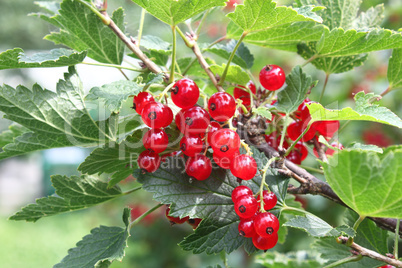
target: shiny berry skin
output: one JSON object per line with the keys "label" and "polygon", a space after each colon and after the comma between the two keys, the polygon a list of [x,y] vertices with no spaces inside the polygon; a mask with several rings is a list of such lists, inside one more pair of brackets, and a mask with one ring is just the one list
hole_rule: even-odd
{"label": "shiny berry skin", "polygon": [[146,92],[141,92],[136,96],[134,97],[133,102],[133,107],[132,107],[137,113],[141,115],[142,113],[142,111],[146,104],[150,103],[148,102],[153,102],[154,100],[153,96],[150,93]]}
{"label": "shiny berry skin", "polygon": [[218,92],[213,94],[210,98],[208,102],[208,107],[209,113],[214,120],[222,122],[229,120],[234,115],[236,108],[236,104],[234,98],[229,94],[225,92]]}
{"label": "shiny berry skin", "polygon": [[199,94],[199,89],[197,85],[194,81],[190,79],[185,78],[177,81],[173,86],[171,90],[171,97],[174,104],[183,109],[185,109],[189,108],[193,106],[197,103],[200,93]]}
{"label": "shiny berry skin", "polygon": [[[270,210],[275,207],[275,206],[277,203],[277,199],[276,195],[272,192],[268,192],[268,190],[264,190],[263,193],[264,209],[266,210]],[[260,195],[258,195],[257,199],[259,202],[260,198]]]}
{"label": "shiny berry skin", "polygon": [[143,151],[139,156],[137,160],[138,165],[144,173],[145,172],[154,172],[159,168],[161,160],[160,156],[156,153],[154,151],[146,150],[147,151]]}
{"label": "shiny berry skin", "polygon": [[259,236],[266,237],[268,237],[275,233],[279,230],[279,221],[275,215],[271,213],[267,212],[265,212],[257,215],[254,219],[254,228],[256,232]]}
{"label": "shiny berry skin", "polygon": [[313,103],[317,103],[313,101],[304,101],[303,103],[299,105],[298,110],[300,112],[299,116],[302,121],[308,122],[311,118],[311,116],[308,107],[306,106]]}
{"label": "shiny berry skin", "polygon": [[239,151],[240,145],[240,138],[236,132],[232,130],[228,129],[223,129],[216,131],[211,137],[211,141],[210,145],[212,148],[215,154],[222,157],[222,156],[226,156],[230,157],[234,155],[235,153]]}
{"label": "shiny berry skin", "polygon": [[237,202],[235,201],[240,197],[245,195],[249,196],[253,196],[253,192],[252,191],[249,187],[242,185],[235,187],[233,191],[232,192],[231,197],[233,202]]}
{"label": "shiny berry skin", "polygon": [[256,234],[253,224],[253,218],[248,218],[246,219],[241,219],[239,224],[238,227],[239,234],[244,237],[250,238],[255,236]]}
{"label": "shiny berry skin", "polygon": [[165,215],[168,219],[172,225],[175,224],[182,224],[186,222],[186,221],[190,219],[189,218],[188,216],[185,217],[180,219],[179,217],[175,217],[169,216],[170,209],[168,206],[165,212]]}
{"label": "shiny berry skin", "polygon": [[254,236],[252,239],[252,241],[255,247],[261,250],[268,250],[272,248],[277,244],[278,240],[278,235],[276,232],[269,237]]}
{"label": "shiny berry skin", "polygon": [[[295,141],[303,132],[307,126],[307,124],[302,121],[297,121],[290,123],[287,129],[287,135],[291,140]],[[316,132],[315,127],[315,123],[313,123],[310,127],[310,128],[305,134],[302,138],[301,140],[305,142],[310,140],[315,136]]]}
{"label": "shiny berry skin", "polygon": [[253,196],[247,195],[243,195],[236,199],[235,204],[234,202],[235,211],[238,216],[242,218],[249,218],[255,215],[256,211],[257,213],[258,205],[257,201]]}
{"label": "shiny berry skin", "polygon": [[214,152],[213,154],[213,159],[216,164],[220,167],[224,169],[230,169],[230,164],[232,160],[233,159],[227,156],[222,156],[224,157],[217,156]]}
{"label": "shiny berry skin", "polygon": [[179,121],[180,126],[179,129],[180,129],[182,133],[190,135],[193,134],[193,135],[202,133],[206,133],[205,132],[210,123],[210,118],[208,113],[203,108],[196,106],[195,106],[183,111],[183,116]]}
{"label": "shiny berry skin", "polygon": [[294,150],[290,152],[288,156],[286,156],[286,159],[294,163],[295,164],[300,165],[302,161],[301,159],[301,155],[298,151]]}
{"label": "shiny berry skin", "polygon": [[317,132],[321,134],[323,136],[328,139],[331,139],[333,136],[338,130],[340,125],[339,121],[318,121],[313,124]]}
{"label": "shiny berry skin", "polygon": [[199,154],[192,157],[191,157],[187,160],[185,169],[188,176],[193,177],[196,179],[201,181],[206,179],[211,175],[212,169],[212,165],[210,159],[204,155],[200,154]]}
{"label": "shiny berry skin", "polygon": [[184,122],[184,112],[186,111],[185,109],[181,109],[175,116],[174,121],[175,119],[175,123],[177,127],[181,133],[184,133],[184,128],[183,130],[181,129],[183,125],[182,124],[183,120]]}
{"label": "shiny berry skin", "polygon": [[189,219],[187,222],[191,225],[193,229],[196,229],[202,220],[201,218],[196,218],[192,219]]}
{"label": "shiny berry skin", "polygon": [[286,78],[286,76],[282,68],[276,65],[267,65],[260,71],[259,78],[260,82],[262,86],[266,89],[270,91],[274,91],[279,89],[284,85]]}
{"label": "shiny berry skin", "polygon": [[234,176],[244,180],[251,180],[255,175],[257,171],[257,164],[254,158],[253,157],[248,155],[242,154],[243,155],[239,155],[232,160],[234,161],[231,161],[230,169],[232,173]]}
{"label": "shiny berry skin", "polygon": [[211,122],[208,130],[208,134],[207,141],[208,139],[208,144],[210,144],[212,139],[211,140],[213,133],[214,133],[219,130],[221,129],[221,127],[219,123],[215,122]]}
{"label": "shiny berry skin", "polygon": [[188,156],[192,157],[199,153],[201,153],[203,149],[203,143],[200,137],[198,136],[188,135],[184,135],[180,142],[180,148],[183,153]]}
{"label": "shiny berry skin", "polygon": [[167,147],[169,142],[167,133],[166,132],[160,129],[149,129],[145,134],[142,139],[144,147],[147,149],[152,150],[156,153],[160,153],[164,151]]}
{"label": "shiny berry skin", "polygon": [[150,102],[143,108],[141,116],[144,123],[148,126],[154,129],[162,128],[166,127],[171,123],[173,119],[173,115],[172,111],[168,106],[158,102]]}

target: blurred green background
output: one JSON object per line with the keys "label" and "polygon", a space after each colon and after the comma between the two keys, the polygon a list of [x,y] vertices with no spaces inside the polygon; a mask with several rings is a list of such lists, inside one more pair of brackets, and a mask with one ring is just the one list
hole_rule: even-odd
{"label": "blurred green background", "polygon": [[[146,193],[137,193],[89,209],[42,219],[35,223],[16,222],[8,221],[7,217],[24,205],[33,202],[35,198],[52,194],[49,176],[53,174],[71,175],[78,174],[76,169],[90,151],[81,149],[53,150],[0,162],[0,251],[1,267],[7,268],[32,267],[50,267],[61,260],[74,245],[92,229],[100,225],[121,226],[121,215],[123,207],[132,205],[134,213],[142,212],[153,206],[152,196]],[[154,216],[132,230],[125,258],[122,263],[114,262],[111,267],[207,267],[208,265],[221,264],[220,256],[195,255],[181,250],[177,245],[184,237],[192,232],[192,228],[187,224],[171,227],[164,215],[164,209],[162,208],[152,214]],[[20,46],[28,54],[34,51],[50,49],[55,47],[52,43],[42,39],[49,31],[56,30],[42,21],[26,14],[39,11],[32,0],[1,0],[0,5],[1,14],[0,51]],[[361,91],[380,93],[388,87],[386,76],[388,59],[391,51],[371,53],[365,65],[347,73],[335,75],[331,75],[325,95],[324,104],[332,108],[338,108],[353,105],[352,94]],[[401,132],[395,128],[371,123],[354,123],[346,126],[337,138],[346,146],[354,141],[376,144],[383,147],[402,142]],[[0,81],[14,86],[23,84],[29,87],[36,82],[54,90],[57,81],[68,68],[56,68],[52,70],[0,70]],[[255,57],[255,62],[252,72],[257,78],[260,70],[265,64],[277,64],[282,66],[288,74],[294,65],[305,63],[303,59],[293,53],[272,50],[249,46]],[[308,209],[333,225],[339,225],[344,208],[317,196],[299,197]],[[380,3],[385,3],[387,14],[383,26],[387,28],[397,30],[402,27],[402,4],[400,0],[392,1],[364,0],[362,6],[363,11]],[[199,42],[210,42],[224,35],[227,20],[222,20],[225,12],[217,9],[204,26]],[[140,9],[129,0],[109,1],[109,10],[123,5],[126,13],[127,30],[131,35],[135,35],[139,24]],[[111,72],[107,78],[102,78],[97,67],[78,69],[87,91],[93,86],[99,86],[105,83],[102,79],[116,80],[122,78],[118,72]],[[290,230],[286,244],[275,247],[276,251],[308,250],[312,239],[300,231]],[[8,173],[10,169],[16,169],[14,165],[21,167],[28,167],[34,166],[31,175],[41,179],[35,186],[39,191],[21,196],[27,186],[22,176]],[[171,39],[169,27],[150,16],[146,16],[144,34],[157,35],[168,41]],[[398,90],[386,95],[381,102],[402,118],[402,91]],[[229,266],[234,267],[246,267],[253,261],[241,249],[229,255]],[[311,100],[317,100],[320,93],[325,75],[308,64],[305,70],[320,82],[311,95]],[[180,41],[179,56],[192,56],[191,52]],[[304,165],[317,166],[314,156],[309,156]],[[6,129],[10,122],[0,118],[0,130]],[[132,188],[137,184],[133,181],[129,181],[121,187]],[[123,113],[130,113],[130,100],[125,105]],[[279,4],[291,4],[293,1],[279,1]],[[260,267],[257,263],[248,267]]]}

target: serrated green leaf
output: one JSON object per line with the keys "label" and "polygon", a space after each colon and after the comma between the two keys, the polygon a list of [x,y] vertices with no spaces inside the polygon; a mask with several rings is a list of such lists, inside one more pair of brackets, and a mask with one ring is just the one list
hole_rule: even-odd
{"label": "serrated green leaf", "polygon": [[349,236],[354,237],[355,233],[353,229],[347,226],[343,226],[334,228],[324,221],[318,217],[310,214],[306,214],[305,217],[301,216],[297,216],[286,222],[284,226],[300,229],[306,232],[310,235],[314,237],[337,237],[344,233],[348,234]]}
{"label": "serrated green leaf", "polygon": [[292,70],[290,74],[286,78],[286,82],[287,86],[282,90],[278,94],[277,109],[288,114],[296,110],[306,97],[308,90],[313,86],[315,86],[316,82],[313,82],[312,78],[305,73],[300,66],[295,66]]}
{"label": "serrated green leaf", "polygon": [[16,48],[0,53],[0,70],[6,69],[23,68],[53,67],[71,66],[82,62],[86,56],[86,51],[80,52],[75,52],[72,50],[62,48],[54,49],[48,52],[44,53],[38,53],[31,56],[26,56],[23,50],[19,48]]}
{"label": "serrated green leaf", "polygon": [[[189,68],[190,63],[195,59],[188,57],[186,57],[182,58],[176,59],[179,66],[183,73],[187,69],[186,76],[189,76],[203,78],[209,79],[206,73],[202,68],[198,62],[199,61],[195,61]],[[209,58],[205,58],[208,64],[211,65],[216,64],[213,60]]]}
{"label": "serrated green leaf", "polygon": [[321,4],[327,8],[320,13],[320,14],[323,19],[323,23],[328,26],[331,30],[335,28],[341,28],[348,29],[356,17],[362,0],[336,0],[338,1],[330,0],[321,0]]}
{"label": "serrated green leaf", "polygon": [[358,143],[356,142],[357,143],[353,143],[352,146],[348,147],[349,150],[358,150],[369,151],[379,153],[383,153],[383,149],[375,145],[370,145]]}
{"label": "serrated green leaf", "polygon": [[100,87],[95,87],[91,89],[89,93],[86,97],[87,100],[100,100],[104,101],[106,106],[110,111],[114,113],[118,113],[121,108],[123,103],[127,100],[130,95],[135,95],[141,90],[143,87],[132,81],[124,80],[119,80],[121,81],[116,81],[109,84],[104,85]]}
{"label": "serrated green leaf", "polygon": [[7,85],[0,87],[0,111],[6,113],[4,117],[17,123],[27,128],[33,132],[28,132],[16,138],[13,143],[8,144],[3,148],[4,152],[0,153],[0,159],[4,159],[10,157],[44,149],[74,146],[96,146],[106,142],[116,140],[116,129],[117,115],[112,115],[107,121],[94,121],[89,114],[85,105],[82,86],[81,82],[74,68],[70,66],[69,73],[65,73],[65,79],[58,82],[57,87],[57,92],[53,92],[42,88],[38,85],[34,85],[32,90],[22,86],[19,86],[15,89]]}
{"label": "serrated green leaf", "polygon": [[6,130],[1,133],[0,134],[0,148],[1,148],[8,144],[13,142],[15,138],[29,131],[28,129],[20,125],[16,124],[11,124],[13,125],[10,125],[8,130]]}
{"label": "serrated green leaf", "polygon": [[[384,255],[389,252],[387,240],[388,238],[388,231],[385,230],[378,227],[372,220],[368,219],[364,219],[359,225],[356,236],[354,239],[354,242],[361,246],[375,251],[380,253]],[[358,214],[348,209],[346,211],[344,216],[346,224],[353,225],[359,217]]]}
{"label": "serrated green leaf", "polygon": [[172,52],[172,47],[171,43],[167,42],[156,36],[146,35],[141,38],[140,43],[140,47],[142,47],[150,51],[154,51],[165,55],[170,56]]}
{"label": "serrated green leaf", "polygon": [[154,74],[156,73],[150,73],[147,78],[145,87],[147,87],[153,84],[162,84],[164,80],[164,73]]}
{"label": "serrated green leaf", "polygon": [[390,84],[390,89],[402,87],[402,49],[394,49],[392,53],[392,55],[389,61],[387,77]]}
{"label": "serrated green leaf", "polygon": [[111,200],[122,195],[122,192],[118,187],[108,188],[108,184],[92,176],[72,176],[70,177],[58,175],[52,175],[51,179],[53,186],[56,190],[56,196],[45,197],[37,199],[35,204],[31,204],[23,208],[8,219],[13,220],[24,220],[30,222],[35,222],[42,218],[76,210],[83,209]]}
{"label": "serrated green leaf", "polygon": [[130,235],[128,223],[128,219],[130,215],[130,209],[126,208],[125,207],[123,215],[124,215],[125,228],[117,227],[112,227],[102,226],[92,229],[90,234],[84,237],[82,240],[77,243],[75,248],[69,249],[67,256],[62,259],[62,261],[54,266],[56,268],[82,268],[103,267],[107,267],[107,265],[116,260],[121,261],[125,255],[124,251],[127,246],[127,240]]}
{"label": "serrated green leaf", "polygon": [[[53,32],[44,38],[57,44],[63,44],[77,51],[88,51],[88,56],[100,62],[114,64],[121,64],[123,57],[125,45],[109,27],[103,24],[101,20],[87,7],[78,1],[64,0],[60,6],[59,14],[55,15],[51,15],[37,14],[41,18],[61,29],[59,32]],[[121,8],[113,12],[112,19],[120,29],[124,32],[124,18],[123,9]]]}
{"label": "serrated green leaf", "polygon": [[35,1],[35,4],[41,8],[46,10],[48,12],[52,14],[57,14],[59,9],[60,9],[60,2],[52,1]]}
{"label": "serrated green leaf", "polygon": [[322,163],[326,179],[331,187],[341,200],[360,215],[378,217],[402,218],[402,180],[400,180],[402,173],[402,150],[396,149],[379,154],[363,151],[352,151],[344,150],[339,152],[326,163]]}
{"label": "serrated green leaf", "polygon": [[[241,85],[245,85],[250,81],[250,77],[249,76],[246,72],[242,70],[240,66],[234,65],[230,65],[226,76],[226,80],[225,81]],[[214,65],[210,65],[210,70],[216,75],[217,75],[221,76],[223,73],[226,66],[226,64],[222,64],[222,66]]]}
{"label": "serrated green leaf", "polygon": [[166,24],[174,26],[208,9],[218,6],[224,6],[226,1],[224,0],[182,0],[178,1],[174,0],[131,0],[135,3],[143,8],[149,13]]}
{"label": "serrated green leaf", "polygon": [[[241,43],[235,54],[233,59],[232,62],[236,64],[245,69],[249,69],[253,66],[254,60],[254,58],[247,47],[242,43]],[[222,58],[227,59],[229,58],[237,42],[235,40],[231,40],[228,44],[224,45],[220,44],[217,44],[209,48],[204,49],[203,51],[210,52],[222,57]]]}
{"label": "serrated green leaf", "polygon": [[258,255],[256,258],[256,262],[264,266],[269,268],[273,267],[278,268],[319,268],[323,267],[322,258],[321,260],[316,252],[303,251],[289,252],[285,254],[274,251],[275,252],[268,252],[264,254]]}
{"label": "serrated green leaf", "polygon": [[358,29],[361,31],[366,31],[372,28],[378,27],[383,21],[385,16],[384,15],[384,4],[380,4],[374,7],[370,7],[366,12],[361,12],[357,18],[351,23],[351,28]]}
{"label": "serrated green leaf", "polygon": [[354,110],[350,107],[344,108],[340,110],[335,110],[325,109],[321,104],[317,103],[308,104],[307,106],[310,112],[313,121],[343,120],[352,120],[369,121],[381,123],[391,125],[402,129],[402,120],[390,110],[384,107],[382,107],[376,104],[372,104],[371,101],[377,97],[372,93],[365,94],[364,92],[360,92],[355,95],[356,106]]}
{"label": "serrated green leaf", "polygon": [[243,31],[248,32],[260,31],[290,23],[300,21],[315,21],[317,18],[315,14],[314,17],[309,17],[309,14],[304,12],[300,13],[290,7],[276,7],[276,3],[270,0],[245,0],[243,5],[237,6],[234,12],[227,15],[231,20],[243,29]]}
{"label": "serrated green leaf", "polygon": [[259,107],[257,108],[252,108],[252,113],[255,114],[259,115],[269,120],[272,120],[272,114],[269,110],[268,108],[264,107]]}
{"label": "serrated green leaf", "polygon": [[[351,251],[350,253],[350,248],[345,245],[338,244],[334,238],[322,238],[317,240],[310,246],[315,250],[321,254],[320,257],[325,260],[324,265],[328,265],[342,259],[352,256]],[[384,263],[367,257],[363,257],[360,261],[348,263],[344,264],[338,267],[347,268],[373,268],[379,266]]]}

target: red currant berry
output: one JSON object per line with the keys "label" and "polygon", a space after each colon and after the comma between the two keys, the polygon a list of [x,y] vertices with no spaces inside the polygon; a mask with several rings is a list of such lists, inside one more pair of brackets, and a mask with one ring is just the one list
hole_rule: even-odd
{"label": "red currant berry", "polygon": [[[263,191],[263,195],[264,209],[266,210],[270,210],[275,207],[275,206],[277,203],[277,199],[276,195],[272,192],[267,191],[269,190],[265,190]],[[257,200],[260,201],[260,195],[258,195]]]}
{"label": "red currant berry", "polygon": [[182,157],[184,156],[180,154],[182,154],[182,152],[180,151],[175,151],[170,153],[164,154],[161,156],[161,161],[164,162],[166,161],[166,158],[171,157],[179,156]]}
{"label": "red currant berry", "polygon": [[240,138],[236,132],[232,130],[228,129],[223,129],[216,131],[211,137],[211,142],[210,144],[214,152],[217,156],[226,156],[230,157],[234,155],[235,153],[239,151],[240,145]]}
{"label": "red currant berry", "polygon": [[252,239],[252,241],[255,247],[261,250],[268,250],[272,248],[277,244],[278,240],[278,235],[276,232],[269,237],[254,236]]}
{"label": "red currant berry", "polygon": [[234,114],[236,109],[236,104],[234,99],[232,96],[225,92],[217,92],[211,96],[208,102],[208,106],[209,112],[212,118],[218,121],[224,122],[231,118]]}
{"label": "red currant berry", "polygon": [[249,218],[254,216],[257,211],[258,207],[258,204],[256,199],[252,196],[248,195],[243,195],[236,199],[235,204],[234,202],[235,211],[238,216],[242,218]]}
{"label": "red currant berry", "polygon": [[195,219],[189,219],[187,222],[191,225],[193,229],[196,229],[202,220],[203,219],[197,218],[193,218]]}
{"label": "red currant berry", "polygon": [[310,121],[311,117],[309,110],[307,106],[307,105],[312,103],[316,103],[316,102],[306,99],[303,103],[299,105],[298,109],[299,113],[300,111],[299,116],[301,120],[306,122]]}
{"label": "red currant berry", "polygon": [[165,214],[168,219],[172,225],[175,224],[182,224],[186,222],[186,221],[190,219],[189,218],[188,216],[185,217],[180,219],[179,217],[175,217],[169,216],[170,209],[168,206],[165,212]]}
{"label": "red currant berry", "polygon": [[200,154],[199,154],[192,157],[191,157],[187,160],[186,164],[186,168],[185,168],[187,175],[201,181],[206,179],[211,175],[212,169],[212,165],[210,159],[204,155]]}
{"label": "red currant berry", "polygon": [[[250,104],[250,94],[248,90],[244,89],[244,87],[242,86],[237,86],[239,87],[235,87],[234,90],[233,94],[235,99],[240,99],[242,100],[244,105],[247,106],[251,105]],[[251,81],[248,82],[247,86],[251,91],[254,94],[256,94],[256,89],[255,84]]]}
{"label": "red currant berry", "polygon": [[213,159],[216,164],[220,167],[224,169],[230,169],[230,164],[232,160],[233,159],[227,156],[222,156],[224,157],[217,156],[214,152],[213,154]]}
{"label": "red currant berry", "polygon": [[274,214],[268,212],[264,212],[257,215],[254,219],[254,227],[256,231],[257,234],[263,237],[269,237],[273,234],[276,233],[279,229],[279,222],[277,218]]}
{"label": "red currant berry", "polygon": [[143,151],[139,156],[137,160],[138,165],[142,170],[144,172],[154,172],[159,168],[161,160],[159,155],[153,151],[147,150],[145,151]]}
{"label": "red currant berry", "polygon": [[253,224],[253,218],[249,218],[247,219],[241,219],[239,224],[238,227],[239,234],[244,237],[250,238],[255,236],[256,234]]}
{"label": "red currant berry", "polygon": [[299,152],[301,156],[301,161],[304,161],[308,155],[308,150],[304,144],[302,143],[304,142],[298,141],[295,146],[295,150]]}
{"label": "red currant berry", "polygon": [[230,169],[232,173],[234,176],[244,180],[251,180],[255,175],[257,171],[257,164],[254,158],[253,157],[248,155],[242,154],[243,155],[239,155],[232,160],[234,161],[231,161]]}
{"label": "red currant berry", "polygon": [[181,139],[180,144],[180,148],[183,153],[188,156],[192,157],[201,152],[202,152],[203,148],[203,143],[200,137],[198,136],[190,136],[186,135]]}
{"label": "red currant berry", "polygon": [[238,198],[245,195],[249,196],[253,196],[253,192],[252,191],[249,187],[242,185],[234,188],[231,195],[232,201],[235,203]]}
{"label": "red currant berry", "polygon": [[142,139],[144,147],[147,149],[153,150],[156,153],[160,153],[164,151],[167,147],[169,142],[167,133],[166,132],[160,129],[149,129],[145,134]]}
{"label": "red currant berry", "polygon": [[339,121],[320,121],[314,123],[314,128],[315,126],[316,131],[326,138],[329,139],[331,139],[335,133],[336,132],[338,131],[340,125]]}
{"label": "red currant berry", "polygon": [[199,96],[199,89],[197,85],[194,81],[190,79],[185,78],[177,81],[173,86],[171,92],[171,97],[174,104],[181,108],[185,109],[189,108],[193,106],[197,103]]}
{"label": "red currant berry", "polygon": [[[331,142],[331,146],[340,149],[338,150],[343,150],[344,148],[344,147],[341,143],[337,142],[333,142],[332,144]],[[326,155],[332,156],[336,151],[330,148],[328,148],[326,152]]]}
{"label": "red currant berry", "polygon": [[[310,101],[309,97],[308,99],[307,97],[298,107],[297,111],[294,112],[294,116],[295,115],[297,119],[304,120],[308,118],[302,118],[301,113],[302,109],[305,109],[306,107],[305,103],[311,102]],[[307,109],[308,111],[308,108]],[[309,114],[308,115],[309,117]]]}
{"label": "red currant berry", "polygon": [[171,109],[167,106],[161,103],[157,102],[150,102],[143,108],[141,117],[142,117],[143,122],[148,126],[154,129],[167,127],[172,121],[173,119],[173,114]]}
{"label": "red currant berry", "polygon": [[133,102],[133,107],[132,107],[137,113],[141,115],[142,113],[142,111],[146,104],[150,103],[148,102],[153,102],[154,100],[153,96],[150,93],[146,92],[141,92],[136,96],[134,97]]}
{"label": "red currant berry", "polygon": [[301,154],[296,150],[294,150],[290,152],[288,156],[286,156],[286,159],[294,163],[295,164],[300,165],[302,161],[301,158]]}
{"label": "red currant berry", "polygon": [[211,138],[213,134],[214,133],[219,130],[221,129],[221,127],[219,123],[215,122],[211,122],[208,130],[208,135],[207,140],[208,138],[208,144],[212,143],[211,142]]}
{"label": "red currant berry", "polygon": [[276,65],[267,65],[260,71],[259,78],[261,85],[266,89],[270,91],[274,91],[279,89],[284,85],[286,78],[285,74],[282,68]]}
{"label": "red currant berry", "polygon": [[180,129],[182,133],[196,135],[196,134],[205,133],[206,130],[210,123],[210,119],[209,115],[203,108],[196,106],[195,106],[188,109],[183,112],[183,116],[179,121],[180,126],[179,129]]}
{"label": "red currant berry", "polygon": [[[289,125],[287,129],[287,135],[291,140],[295,141],[304,131],[307,126],[307,124],[304,124],[303,121],[297,121],[290,124]],[[301,140],[305,142],[310,140],[315,136],[316,132],[315,127],[315,123],[313,123],[310,127],[310,128],[305,134],[302,138]]]}

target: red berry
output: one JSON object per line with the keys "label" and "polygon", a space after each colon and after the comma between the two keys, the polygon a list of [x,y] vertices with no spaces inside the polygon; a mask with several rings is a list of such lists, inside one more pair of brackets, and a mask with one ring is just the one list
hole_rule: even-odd
{"label": "red berry", "polygon": [[247,219],[241,219],[239,224],[238,227],[239,234],[244,237],[250,238],[255,236],[256,234],[253,224],[253,218],[249,218]]}
{"label": "red berry", "polygon": [[172,121],[173,119],[173,115],[172,111],[168,106],[158,102],[149,102],[148,104],[144,106],[141,116],[144,123],[148,126],[154,129],[167,127]]}
{"label": "red berry", "polygon": [[166,158],[171,157],[179,156],[183,157],[183,155],[181,155],[182,153],[181,151],[175,151],[170,153],[164,154],[161,156],[161,161],[164,162],[166,161]]}
{"label": "red berry", "polygon": [[143,143],[145,148],[148,149],[152,150],[156,153],[160,153],[164,151],[167,147],[169,142],[168,137],[168,135],[163,130],[159,129],[151,129],[147,131],[143,137]]}
{"label": "red berry", "polygon": [[331,139],[335,133],[336,132],[338,131],[340,125],[339,121],[318,121],[313,124],[317,132],[318,132],[323,136],[328,139]]}
{"label": "red berry", "polygon": [[[338,150],[343,150],[344,148],[344,147],[341,143],[337,142],[333,142],[332,144],[331,142],[331,146],[340,149]],[[332,156],[335,152],[336,151],[330,148],[328,148],[326,152],[326,155],[328,155]]]}
{"label": "red berry", "polygon": [[213,154],[213,159],[216,164],[220,167],[224,169],[230,169],[230,164],[232,160],[233,159],[227,156],[222,156],[224,157],[217,156],[214,152]]}
{"label": "red berry", "polygon": [[306,122],[310,121],[311,117],[309,110],[307,106],[307,105],[313,103],[317,103],[313,101],[305,101],[309,99],[306,99],[303,103],[299,105],[298,110],[300,113],[300,118],[301,120]]}
{"label": "red berry", "polygon": [[234,161],[231,161],[230,168],[231,171],[234,176],[244,180],[251,180],[255,175],[257,171],[257,164],[254,158],[248,155],[242,154],[243,155],[239,155],[232,160]]}
{"label": "red berry", "polygon": [[252,191],[249,187],[243,185],[235,187],[233,191],[232,192],[231,197],[233,202],[235,203],[238,198],[245,195],[252,196],[253,196],[253,192]]}
{"label": "red berry", "polygon": [[138,165],[143,171],[144,172],[154,172],[159,168],[161,159],[160,160],[160,156],[156,153],[154,151],[146,150],[147,151],[143,151],[139,156],[137,160]]}
{"label": "red berry", "polygon": [[[277,199],[276,195],[272,192],[267,191],[269,190],[264,190],[263,193],[264,209],[266,210],[270,210],[273,208],[274,208],[277,203]],[[257,200],[260,201],[260,195],[258,195]]]}
{"label": "red berry", "polygon": [[214,133],[219,130],[221,129],[221,127],[219,123],[215,122],[211,122],[208,130],[208,135],[207,140],[208,138],[208,144],[212,143],[211,142],[211,138],[213,134]]}
{"label": "red berry", "polygon": [[[276,132],[274,132],[268,135],[265,135],[265,139],[268,145],[275,149],[278,149],[279,145],[280,145],[281,135],[278,135],[278,137]],[[289,145],[285,139],[282,146],[285,149],[289,147]]]}
{"label": "red berry", "polygon": [[255,247],[261,250],[268,250],[272,248],[277,244],[278,240],[278,235],[276,232],[269,237],[254,236],[252,239],[252,241]]}
{"label": "red berry", "polygon": [[286,77],[284,72],[282,68],[276,65],[267,65],[260,71],[259,78],[261,85],[266,89],[270,91],[274,91],[280,89],[283,85],[285,83]]}
{"label": "red berry", "polygon": [[296,147],[294,147],[297,152],[301,155],[301,161],[305,160],[308,155],[308,150],[304,144],[302,143],[304,142],[298,141],[295,146]]}
{"label": "red berry", "polygon": [[234,98],[229,94],[225,92],[217,92],[211,96],[208,102],[208,106],[209,112],[212,118],[218,121],[222,122],[226,121],[231,118],[234,114],[236,109],[236,104]]}
{"label": "red berry", "polygon": [[193,218],[195,219],[189,219],[187,222],[191,225],[193,229],[196,229],[202,220],[203,219],[197,218]]}
{"label": "red berry", "polygon": [[190,79],[185,78],[179,80],[173,85],[171,93],[171,97],[174,104],[181,108],[185,109],[189,108],[193,106],[197,103],[199,96],[199,89],[197,85],[194,81]]}
{"label": "red berry", "polygon": [[211,174],[212,170],[212,165],[210,159],[204,155],[200,154],[191,157],[187,160],[185,169],[187,174],[191,177],[193,177],[198,180],[204,180],[208,178]]}
{"label": "red berry", "polygon": [[211,137],[211,142],[210,144],[214,152],[217,156],[226,156],[230,157],[234,155],[235,153],[239,151],[240,145],[240,138],[236,132],[232,130],[228,129],[223,129],[216,131]]}
{"label": "red berry", "polygon": [[[247,106],[246,107],[250,105],[250,94],[248,90],[244,89],[244,87],[242,86],[237,86],[239,87],[235,87],[234,90],[233,94],[235,99],[240,99],[243,101],[243,105]],[[248,82],[247,86],[251,91],[254,94],[256,94],[256,89],[255,84],[251,81]]]}
{"label": "red berry", "polygon": [[179,217],[175,217],[169,216],[170,209],[168,206],[165,212],[166,217],[168,218],[172,225],[173,224],[182,224],[186,222],[188,219],[189,221],[189,217],[187,216],[181,219]]}
{"label": "red berry", "polygon": [[142,111],[146,104],[150,103],[148,102],[153,102],[154,100],[153,96],[150,93],[146,92],[141,92],[136,96],[134,97],[133,102],[133,107],[132,107],[137,113],[141,115],[142,113]]}
{"label": "red berry", "polygon": [[[296,121],[288,125],[287,132],[287,134],[290,139],[294,141],[301,135],[307,126],[308,125],[302,122],[304,121]],[[316,132],[315,127],[315,123],[313,123],[310,127],[310,128],[305,134],[301,140],[305,142],[310,140],[315,136]]]}
{"label": "red berry", "polygon": [[183,153],[188,156],[192,157],[201,152],[202,152],[204,146],[202,141],[200,137],[198,136],[192,136],[184,135],[180,142],[180,148]]}
{"label": "red berry", "polygon": [[301,159],[301,155],[298,151],[294,150],[290,152],[288,156],[286,156],[286,159],[294,163],[295,164],[300,165],[302,161]]}
{"label": "red berry", "polygon": [[263,237],[270,237],[273,233],[277,233],[279,229],[279,222],[277,218],[274,214],[268,212],[264,212],[257,215],[254,219],[254,227],[257,234]]}
{"label": "red berry", "polygon": [[257,213],[258,205],[257,201],[253,196],[247,195],[243,195],[236,199],[235,204],[234,202],[235,211],[238,216],[242,218],[249,218],[255,215],[256,211]]}
{"label": "red berry", "polygon": [[181,119],[178,120],[180,125],[179,129],[180,129],[182,133],[195,135],[196,134],[205,133],[206,130],[210,123],[210,119],[209,115],[203,108],[196,106],[195,106],[183,111],[183,115]]}

